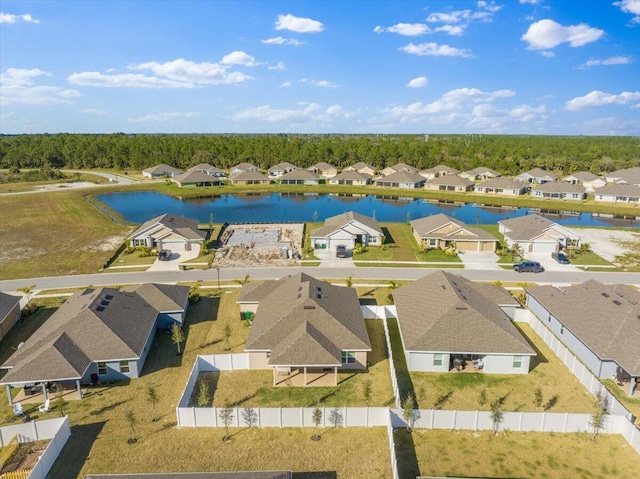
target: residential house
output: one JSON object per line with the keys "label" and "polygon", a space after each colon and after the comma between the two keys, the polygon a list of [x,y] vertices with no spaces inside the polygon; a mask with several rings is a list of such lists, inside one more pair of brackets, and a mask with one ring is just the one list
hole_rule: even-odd
{"label": "residential house", "polygon": [[0,292],[0,340],[2,340],[16,323],[17,323],[21,316],[20,297]]}
{"label": "residential house", "polygon": [[362,162],[358,162],[355,164],[347,167],[342,171],[356,171],[360,173],[365,173],[373,177],[376,173],[376,169],[372,166],[366,163]]}
{"label": "residential house", "polygon": [[315,173],[325,178],[332,178],[338,174],[337,168],[329,163],[323,162],[318,162],[313,165],[307,169],[313,173]]}
{"label": "residential house", "polygon": [[225,178],[225,172],[218,168],[206,163],[202,163],[188,169],[189,172],[200,172],[218,178]]}
{"label": "residential house", "polygon": [[112,288],[88,288],[75,293],[18,349],[8,359],[0,368],[8,370],[0,383],[7,386],[8,402],[12,402],[11,387],[42,383],[43,393],[47,395],[45,382],[74,383],[81,398],[81,383],[136,378],[140,376],[147,356],[152,345],[156,330],[175,323],[183,324],[188,307],[189,287],[161,284],[142,284],[125,291]]}
{"label": "residential house", "polygon": [[610,183],[616,183],[629,184],[633,185],[640,186],[640,165],[639,167],[635,167],[623,169],[620,169],[605,175],[605,180]]}
{"label": "residential house", "polygon": [[418,244],[425,249],[447,249],[452,246],[458,251],[495,251],[498,239],[489,233],[481,229],[469,226],[458,220],[444,214],[436,214],[436,215],[425,217],[411,221],[412,233]]}
{"label": "residential house", "polygon": [[485,167],[477,167],[477,168],[459,173],[458,176],[473,181],[485,181],[494,178],[502,176],[498,171]]}
{"label": "residential house", "polygon": [[533,198],[558,199],[580,201],[586,198],[586,191],[585,187],[580,185],[567,183],[559,181],[545,183],[532,187],[530,193]]}
{"label": "residential house", "polygon": [[332,285],[316,279],[304,273],[279,279],[244,285],[237,302],[241,311],[255,313],[244,350],[249,354],[250,369],[273,369],[273,385],[334,386],[338,384],[338,371],[366,370],[367,366],[367,355],[371,350],[371,344],[355,289]]}
{"label": "residential house", "polygon": [[594,193],[595,189],[605,186],[606,183],[605,179],[590,172],[586,171],[580,171],[566,176],[562,178],[562,181],[572,184],[581,185],[585,187],[587,193]]}
{"label": "residential house", "polygon": [[477,193],[492,195],[519,196],[525,194],[528,188],[527,185],[522,182],[516,182],[507,178],[501,177],[497,177],[481,183],[475,184],[474,188]]}
{"label": "residential house", "polygon": [[258,167],[250,163],[246,162],[242,162],[230,168],[230,176],[236,175],[243,172],[259,172],[260,170]]}
{"label": "residential house", "polygon": [[205,231],[198,229],[198,221],[196,220],[166,213],[160,216],[151,219],[143,224],[128,238],[132,247],[146,246],[158,250],[185,251],[199,250],[205,239],[207,234]]}
{"label": "residential house", "polygon": [[462,192],[472,191],[474,188],[474,182],[468,179],[455,175],[445,175],[447,176],[442,176],[429,180],[425,184],[425,189],[430,190],[439,191]]}
{"label": "residential house", "polygon": [[270,181],[268,177],[261,173],[256,171],[244,171],[236,174],[233,174],[230,178],[231,183],[235,185],[251,185],[268,184]]}
{"label": "residential house", "polygon": [[396,308],[398,325],[409,371],[446,372],[453,370],[458,363],[465,370],[472,371],[476,368],[490,374],[528,374],[530,367],[530,360],[537,354],[510,320],[519,304],[507,291],[500,287],[489,283],[474,283],[461,276],[442,271],[437,271],[393,291],[392,295]]}
{"label": "residential house", "polygon": [[520,181],[533,184],[543,184],[549,182],[557,181],[557,177],[552,173],[546,171],[537,167],[525,172],[518,175],[513,179],[516,181]]}
{"label": "residential house", "polygon": [[161,164],[145,169],[142,172],[143,176],[149,178],[153,178],[174,177],[183,173],[183,171],[179,169],[166,164]]}
{"label": "residential house", "polygon": [[459,173],[459,170],[443,165],[437,165],[437,166],[419,171],[419,174],[427,179],[427,180],[436,178],[441,176],[450,175],[455,175]]}
{"label": "residential house", "polygon": [[640,376],[640,292],[631,286],[619,284],[603,284],[593,279],[581,284],[563,287],[547,285],[525,287],[527,306],[559,340],[563,342],[595,375],[601,378],[613,378],[623,386],[631,397],[637,389]]}
{"label": "residential house", "polygon": [[511,248],[517,243],[522,249],[524,254],[531,253],[537,253],[554,252],[567,247],[571,244],[579,246],[581,240],[580,236],[568,229],[544,217],[537,214],[532,214],[509,219],[498,221],[499,228],[499,232],[503,234],[509,248]]}
{"label": "residential house", "polygon": [[417,173],[401,172],[393,173],[387,176],[381,176],[375,180],[375,186],[380,187],[411,189],[420,188],[424,186],[426,179]]}
{"label": "residential house", "polygon": [[614,185],[607,185],[597,189],[594,194],[594,200],[597,202],[627,203],[638,204],[640,201],[640,187],[627,184],[616,184]]}
{"label": "residential house", "polygon": [[415,174],[419,170],[411,166],[401,162],[391,166],[389,166],[380,171],[383,176],[388,176],[397,173],[402,173],[400,172]]}
{"label": "residential house", "polygon": [[288,162],[281,162],[276,165],[268,169],[268,176],[273,179],[274,178],[279,178],[286,174],[290,172],[298,169],[298,167]]}
{"label": "residential house", "polygon": [[284,185],[286,184],[307,185],[319,185],[319,177],[317,174],[307,170],[301,169],[296,169],[285,174],[280,177],[280,183]]}
{"label": "residential house", "polygon": [[380,246],[383,242],[383,233],[378,223],[375,219],[356,212],[348,212],[333,217],[327,218],[323,226],[311,232],[311,244],[315,250],[334,250],[339,245],[343,245],[352,250],[356,245],[371,246]]}
{"label": "residential house", "polygon": [[187,172],[172,178],[171,181],[181,188],[186,187],[196,187],[217,186],[221,184],[223,180],[219,177],[209,175],[200,171],[194,171],[192,172]]}
{"label": "residential house", "polygon": [[334,185],[344,185],[365,186],[373,182],[373,177],[366,173],[360,173],[356,171],[352,170],[350,171],[344,171],[338,174],[329,180],[329,184]]}

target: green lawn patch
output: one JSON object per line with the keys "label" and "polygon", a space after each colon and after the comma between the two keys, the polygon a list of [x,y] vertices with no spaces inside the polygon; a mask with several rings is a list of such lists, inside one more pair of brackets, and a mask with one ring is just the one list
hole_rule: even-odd
{"label": "green lawn patch", "polygon": [[110,267],[125,266],[144,266],[148,267],[156,261],[157,257],[156,255],[145,256],[141,256],[141,252],[137,249],[130,253],[126,253],[123,251],[111,262]]}
{"label": "green lawn patch", "polygon": [[417,476],[450,477],[482,477],[505,478],[509,477],[530,478],[563,478],[568,477],[584,479],[635,478],[640,467],[640,458],[620,434],[599,435],[596,442],[590,441],[590,435],[585,433],[569,434],[503,431],[494,436],[488,431],[415,430],[408,434],[404,428],[394,432],[401,478],[413,478]]}
{"label": "green lawn patch", "polygon": [[628,385],[625,385],[624,390],[613,380],[609,379],[603,379],[601,380],[615,396],[636,418],[635,423],[640,426],[640,398],[635,398],[629,397],[627,393]]}

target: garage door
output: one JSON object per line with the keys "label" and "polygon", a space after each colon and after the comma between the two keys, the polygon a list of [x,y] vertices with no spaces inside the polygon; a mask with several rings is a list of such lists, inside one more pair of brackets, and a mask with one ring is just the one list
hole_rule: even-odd
{"label": "garage door", "polygon": [[490,252],[495,250],[494,247],[495,243],[493,242],[483,242],[482,245],[482,251],[486,251]]}
{"label": "garage door", "polygon": [[477,242],[463,242],[457,241],[456,244],[456,249],[459,251],[477,251]]}
{"label": "garage door", "polygon": [[173,251],[173,252],[184,251],[186,250],[185,246],[186,242],[184,241],[164,241],[166,242],[162,242],[162,249],[167,249]]}
{"label": "garage door", "polygon": [[534,242],[533,244],[532,242],[532,248],[530,252],[539,253],[543,253],[547,252],[550,253],[556,251],[556,249],[557,243],[553,243],[549,242],[549,243]]}

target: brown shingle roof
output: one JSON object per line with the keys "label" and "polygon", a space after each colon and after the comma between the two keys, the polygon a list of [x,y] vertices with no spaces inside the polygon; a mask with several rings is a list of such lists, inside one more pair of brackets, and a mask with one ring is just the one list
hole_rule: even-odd
{"label": "brown shingle roof", "polygon": [[[427,237],[432,238],[465,239],[488,240],[497,241],[497,238],[482,229],[469,226],[458,220],[444,214],[437,214],[435,215],[421,218],[410,222],[412,226],[421,238]],[[448,224],[454,225],[445,233],[435,234],[434,231],[447,225]]]}
{"label": "brown shingle roof", "polygon": [[552,286],[533,286],[525,288],[526,292],[537,301],[590,349],[602,359],[613,360],[633,376],[640,376],[640,291],[626,285],[605,285],[593,279],[578,285],[560,288]]}
{"label": "brown shingle roof", "polygon": [[399,288],[393,292],[401,332],[406,350],[419,351],[474,353],[485,353],[535,355],[534,351],[523,336],[518,331],[504,312],[500,309],[499,305],[518,305],[516,301],[508,296],[493,290],[498,287],[494,285],[484,285],[480,287],[463,277],[442,271],[438,271]]}
{"label": "brown shingle roof", "polygon": [[[335,357],[336,351],[351,350],[370,350],[371,346],[355,289],[331,285],[302,273],[268,284],[260,300],[246,344],[245,350],[271,351],[287,363],[283,365],[327,365],[328,356]],[[277,364],[274,357],[269,364]]]}

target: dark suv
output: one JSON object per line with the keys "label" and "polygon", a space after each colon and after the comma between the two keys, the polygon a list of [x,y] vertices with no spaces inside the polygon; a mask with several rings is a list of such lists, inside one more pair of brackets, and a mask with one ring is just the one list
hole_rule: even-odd
{"label": "dark suv", "polygon": [[568,258],[564,253],[560,252],[552,252],[551,255],[552,259],[561,264],[570,264],[570,260]]}
{"label": "dark suv", "polygon": [[347,250],[346,246],[342,245],[338,245],[336,248],[336,257],[341,258],[346,258],[347,256]]}
{"label": "dark suv", "polygon": [[524,272],[528,272],[539,273],[544,271],[544,269],[539,262],[522,262],[517,264],[515,263],[513,267],[515,271],[520,273]]}

